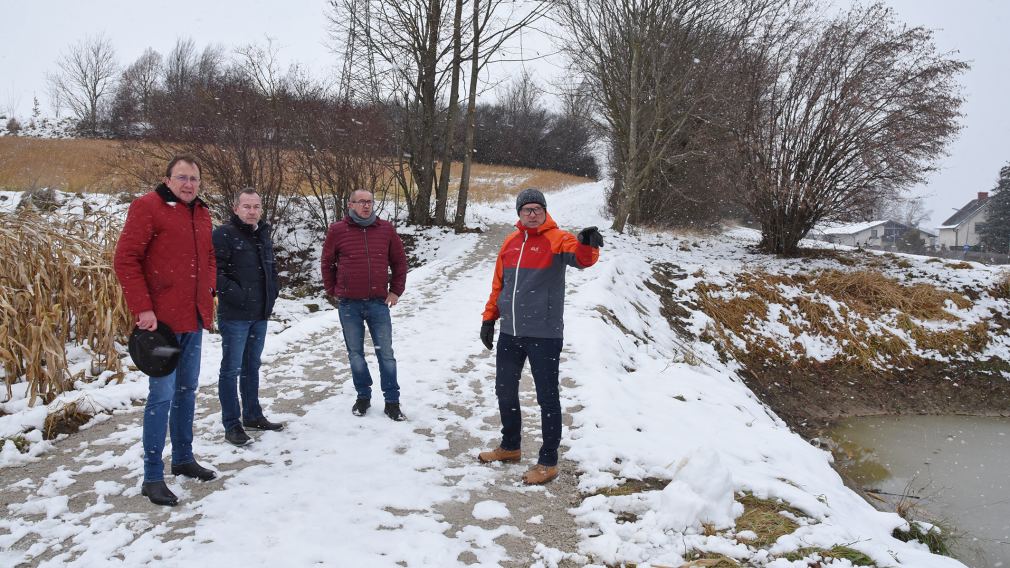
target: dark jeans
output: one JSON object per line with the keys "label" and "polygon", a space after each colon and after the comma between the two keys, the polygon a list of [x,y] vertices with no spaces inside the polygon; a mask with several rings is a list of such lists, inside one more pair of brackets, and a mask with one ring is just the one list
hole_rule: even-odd
{"label": "dark jeans", "polygon": [[262,418],[263,414],[258,397],[260,360],[267,331],[267,320],[228,320],[220,319],[219,325],[222,341],[222,357],[219,376],[218,392],[222,410],[222,422],[226,431],[241,424],[242,417],[248,421]]}
{"label": "dark jeans", "polygon": [[350,299],[340,299],[338,307],[338,312],[346,348],[348,353],[353,382],[359,399],[370,399],[373,382],[364,355],[364,329],[367,324],[379,365],[380,383],[385,402],[399,403],[399,390],[397,379],[396,362],[392,347],[392,328],[389,308],[383,299],[358,300]]}
{"label": "dark jeans", "polygon": [[181,350],[178,366],[171,374],[161,377],[149,377],[149,391],[143,422],[144,482],[161,481],[164,477],[163,454],[167,429],[172,443],[172,463],[178,465],[195,461],[192,450],[195,399],[200,369],[202,338],[202,329],[195,332],[176,334]]}
{"label": "dark jeans", "polygon": [[558,461],[558,448],[561,440],[562,420],[559,391],[559,360],[562,347],[562,338],[543,338],[521,337],[500,333],[496,353],[496,391],[502,423],[502,448],[508,450],[520,449],[522,428],[519,389],[520,376],[525,362],[529,359],[537,395],[537,401],[540,407],[543,443],[539,453],[538,463],[547,466],[556,466]]}

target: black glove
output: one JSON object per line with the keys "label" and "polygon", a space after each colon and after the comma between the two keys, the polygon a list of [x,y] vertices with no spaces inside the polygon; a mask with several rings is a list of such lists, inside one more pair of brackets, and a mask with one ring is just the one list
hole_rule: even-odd
{"label": "black glove", "polygon": [[584,228],[578,235],[578,242],[585,245],[595,248],[601,248],[604,244],[603,237],[595,226]]}
{"label": "black glove", "polygon": [[482,323],[480,334],[480,338],[485,347],[489,350],[493,348],[493,338],[494,334],[495,320],[487,320]]}

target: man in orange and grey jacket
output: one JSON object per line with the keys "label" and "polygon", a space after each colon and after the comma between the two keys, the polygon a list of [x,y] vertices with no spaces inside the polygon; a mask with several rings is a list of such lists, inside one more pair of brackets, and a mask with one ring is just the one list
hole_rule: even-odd
{"label": "man in orange and grey jacket", "polygon": [[521,416],[518,390],[521,371],[528,357],[536,389],[541,415],[543,441],[536,464],[522,476],[526,484],[543,484],[557,477],[558,449],[561,437],[562,419],[559,392],[559,362],[562,346],[566,267],[586,268],[597,262],[603,239],[596,227],[587,227],[576,236],[560,229],[548,213],[544,194],[529,187],[517,196],[516,209],[518,214],[517,229],[506,238],[497,258],[491,294],[484,311],[480,337],[487,349],[492,349],[495,321],[502,320],[496,355],[496,392],[502,424],[502,440],[498,448],[478,454],[482,464],[496,461],[515,462],[521,459]]}

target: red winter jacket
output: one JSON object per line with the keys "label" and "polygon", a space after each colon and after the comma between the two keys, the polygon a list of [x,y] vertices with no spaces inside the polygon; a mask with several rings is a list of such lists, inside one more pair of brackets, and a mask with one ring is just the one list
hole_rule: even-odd
{"label": "red winter jacket", "polygon": [[163,184],[132,202],[115,251],[114,267],[130,311],[135,315],[152,309],[158,320],[165,323],[176,333],[194,332],[199,329],[197,317],[198,312],[205,328],[210,329],[213,321],[213,295],[216,284],[216,263],[212,240],[210,209],[198,197],[190,206],[178,200],[168,187]]}
{"label": "red winter jacket", "polygon": [[371,226],[363,227],[354,222],[348,215],[342,220],[331,224],[328,230],[322,253],[321,265],[324,288],[327,293],[339,298],[354,299],[385,299],[389,291],[401,297],[405,288],[407,261],[402,242],[391,223],[377,218]]}

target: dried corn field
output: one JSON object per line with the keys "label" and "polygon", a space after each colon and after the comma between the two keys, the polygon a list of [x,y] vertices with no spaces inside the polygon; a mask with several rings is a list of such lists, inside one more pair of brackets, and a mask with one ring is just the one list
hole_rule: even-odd
{"label": "dried corn field", "polygon": [[[13,213],[0,213],[0,364],[8,399],[12,396],[12,386],[19,381],[27,381],[29,404],[48,403],[80,379],[122,380],[122,370],[115,342],[123,342],[131,321],[119,284],[112,269],[112,257],[121,222],[108,213],[85,210],[82,215],[67,218],[41,215],[29,207]],[[68,371],[67,344],[82,346],[91,357],[91,366],[73,375]]]}

